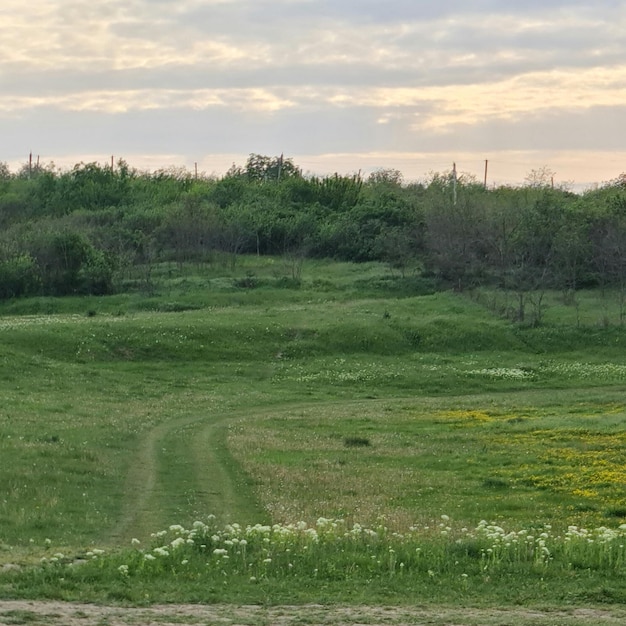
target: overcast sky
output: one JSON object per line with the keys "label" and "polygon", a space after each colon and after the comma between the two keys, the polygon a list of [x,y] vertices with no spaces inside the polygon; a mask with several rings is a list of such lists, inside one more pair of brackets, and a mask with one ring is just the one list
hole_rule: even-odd
{"label": "overcast sky", "polygon": [[448,171],[456,160],[458,169],[482,180],[487,159],[489,183],[521,183],[530,171],[545,166],[555,171],[555,183],[573,182],[579,187],[614,178],[626,170],[626,1],[496,0],[65,0],[1,0],[0,9],[0,159],[14,167],[26,161],[30,152],[63,167],[89,161],[108,162],[112,154],[139,168],[156,169],[173,165],[220,174],[252,153],[290,156],[304,171],[318,174],[364,172],[383,167],[401,169],[407,180],[422,179],[429,171]]}

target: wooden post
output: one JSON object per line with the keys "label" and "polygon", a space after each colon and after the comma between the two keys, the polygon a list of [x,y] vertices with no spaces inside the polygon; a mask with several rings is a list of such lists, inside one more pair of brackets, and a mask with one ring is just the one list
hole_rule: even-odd
{"label": "wooden post", "polygon": [[29,179],[32,175],[32,150],[29,154]]}
{"label": "wooden post", "polygon": [[114,167],[114,157],[112,154],[111,159],[111,170],[113,173]]}
{"label": "wooden post", "polygon": [[485,190],[487,187],[487,180],[488,164],[488,160],[485,160],[484,180],[484,184]]}

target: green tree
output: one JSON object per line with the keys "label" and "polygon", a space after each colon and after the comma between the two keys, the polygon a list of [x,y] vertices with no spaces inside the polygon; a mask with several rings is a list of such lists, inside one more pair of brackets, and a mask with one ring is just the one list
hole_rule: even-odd
{"label": "green tree", "polygon": [[470,181],[467,185],[458,179],[456,183],[448,176],[435,175],[428,185],[424,198],[425,205],[424,216],[426,231],[427,266],[441,278],[459,290],[475,287],[485,280],[489,269],[489,260],[493,245],[489,237],[487,192],[480,186]]}
{"label": "green tree", "polygon": [[284,158],[282,154],[278,157],[272,157],[256,154],[250,154],[245,166],[245,173],[249,181],[253,182],[262,183],[273,181],[278,182],[287,178],[296,177],[301,176],[299,169],[294,165],[292,158]]}
{"label": "green tree", "polygon": [[186,195],[180,205],[174,207],[168,212],[156,234],[160,247],[171,258],[180,263],[192,261],[199,262],[208,261],[211,252],[217,245],[218,219],[215,207],[203,201],[199,197],[192,195]]}
{"label": "green tree", "polygon": [[30,255],[37,262],[43,294],[59,296],[81,293],[105,293],[110,290],[112,283],[112,269],[101,252],[96,251],[84,235],[78,232],[62,231],[50,231],[34,230],[27,242]]}

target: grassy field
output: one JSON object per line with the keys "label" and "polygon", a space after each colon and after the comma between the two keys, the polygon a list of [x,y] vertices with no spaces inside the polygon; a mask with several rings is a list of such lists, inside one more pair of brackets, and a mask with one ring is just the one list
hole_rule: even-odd
{"label": "grassy field", "polygon": [[593,293],[580,294],[576,307],[549,293],[543,327],[522,328],[492,314],[484,301],[451,292],[436,293],[423,278],[393,276],[380,264],[305,263],[300,280],[293,279],[293,267],[277,259],[246,258],[232,269],[160,267],[149,286],[138,277],[133,292],[105,298],[32,299],[5,303],[0,309],[0,378],[3,397],[0,414],[0,597],[142,602],[164,601],[264,603],[319,602],[558,606],[625,602],[622,580],[626,572],[625,345],[617,306]]}

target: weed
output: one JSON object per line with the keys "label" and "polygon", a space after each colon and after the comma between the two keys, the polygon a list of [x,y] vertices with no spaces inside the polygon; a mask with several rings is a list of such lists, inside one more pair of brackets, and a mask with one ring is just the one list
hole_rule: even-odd
{"label": "weed", "polygon": [[259,285],[259,280],[253,273],[249,272],[244,277],[238,278],[233,280],[233,285],[238,288],[247,289],[256,289]]}
{"label": "weed", "polygon": [[482,481],[482,487],[489,489],[508,489],[510,485],[507,481],[498,478],[488,477]]}
{"label": "weed", "polygon": [[345,437],[343,441],[344,442],[344,446],[349,447],[370,447],[371,443],[369,438],[356,436],[349,437]]}
{"label": "weed", "polygon": [[11,625],[24,625],[34,623],[40,623],[41,616],[35,612],[26,610],[11,610],[0,613],[0,615],[4,624]]}

